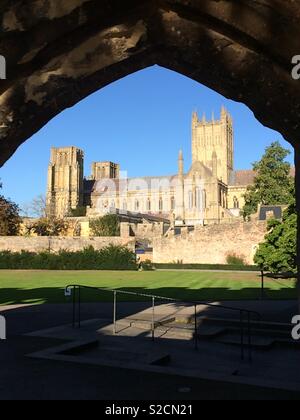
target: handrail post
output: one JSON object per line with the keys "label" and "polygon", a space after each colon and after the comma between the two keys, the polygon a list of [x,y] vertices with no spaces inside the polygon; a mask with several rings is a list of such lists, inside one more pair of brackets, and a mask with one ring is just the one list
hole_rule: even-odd
{"label": "handrail post", "polygon": [[78,289],[78,326],[80,330],[81,327],[81,287],[79,284]]}
{"label": "handrail post", "polygon": [[152,340],[154,343],[155,337],[155,297],[152,297]]}
{"label": "handrail post", "polygon": [[264,300],[264,272],[262,269],[261,274],[261,300]]}
{"label": "handrail post", "polygon": [[194,337],[195,345],[195,350],[198,350],[198,338],[197,321],[197,304],[195,304],[194,307],[194,329],[195,339]]}
{"label": "handrail post", "polygon": [[252,363],[252,337],[251,320],[251,316],[249,311],[248,313],[248,347],[249,363]]}
{"label": "handrail post", "polygon": [[73,286],[73,318],[72,323],[73,329],[75,328],[76,316],[76,286]]}
{"label": "handrail post", "polygon": [[241,330],[241,360],[244,361],[244,331],[243,314],[243,310],[241,310],[240,313]]}
{"label": "handrail post", "polygon": [[114,335],[118,334],[117,333],[117,291],[114,291],[114,302],[113,317],[114,331]]}

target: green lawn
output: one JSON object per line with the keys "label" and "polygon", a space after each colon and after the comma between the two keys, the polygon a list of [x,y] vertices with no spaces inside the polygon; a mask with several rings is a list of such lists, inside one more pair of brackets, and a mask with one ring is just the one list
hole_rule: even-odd
{"label": "green lawn", "polygon": [[[79,284],[104,288],[112,288],[158,295],[185,300],[222,300],[255,299],[260,298],[260,279],[257,273],[221,272],[184,272],[180,271],[164,272],[121,272],[111,271],[105,272],[85,271],[20,271],[0,270],[0,305],[27,303],[33,304],[52,303],[61,303],[70,301],[64,295],[64,288],[69,284]],[[269,278],[266,282],[266,293],[269,299],[291,299],[296,298],[295,281],[275,281]],[[83,294],[83,300],[88,302],[103,301],[109,301],[113,298],[111,293],[99,293],[87,290]],[[145,298],[137,298],[127,297],[122,300],[145,300]]]}

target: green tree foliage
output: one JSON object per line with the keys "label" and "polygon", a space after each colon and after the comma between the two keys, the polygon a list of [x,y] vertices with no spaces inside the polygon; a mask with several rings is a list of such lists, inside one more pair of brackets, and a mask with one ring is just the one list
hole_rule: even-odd
{"label": "green tree foliage", "polygon": [[[21,219],[19,215],[20,210],[18,206],[14,203],[8,199],[4,198],[4,196],[0,195],[0,236],[14,236],[18,235],[20,229]],[[0,189],[2,188],[2,184],[0,182]]]}
{"label": "green tree foliage", "polygon": [[92,232],[93,236],[100,237],[111,237],[120,236],[120,225],[118,216],[114,214],[110,214],[90,221],[90,228]]}
{"label": "green tree foliage", "polygon": [[297,217],[295,199],[293,199],[290,205],[284,213],[282,222],[275,220],[269,220],[268,227],[269,232],[266,237],[264,243],[260,244],[259,249],[258,249],[254,260],[257,265],[264,269],[275,273],[284,272],[296,272],[297,270],[296,262],[297,246]]}
{"label": "green tree foliage", "polygon": [[239,255],[235,253],[230,253],[232,254],[228,254],[226,258],[227,264],[233,266],[244,266],[246,265],[245,258],[243,255]]}
{"label": "green tree foliage", "polygon": [[257,213],[258,204],[267,205],[285,205],[289,203],[291,199],[292,186],[294,181],[290,175],[291,166],[286,160],[286,159],[290,152],[282,147],[279,142],[273,142],[266,150],[264,155],[260,161],[253,164],[253,170],[257,173],[253,185],[249,186],[245,195],[245,205],[243,211],[243,215],[245,219],[250,218],[251,214]]}
{"label": "green tree foliage", "polygon": [[79,207],[75,209],[71,209],[70,212],[69,217],[85,217],[87,212],[87,211],[86,207]]}
{"label": "green tree foliage", "polygon": [[28,234],[34,233],[39,236],[45,236],[50,237],[55,236],[59,236],[62,234],[66,233],[67,230],[69,225],[68,224],[65,220],[61,219],[53,218],[42,218],[35,222],[29,226],[27,226],[27,230]]}

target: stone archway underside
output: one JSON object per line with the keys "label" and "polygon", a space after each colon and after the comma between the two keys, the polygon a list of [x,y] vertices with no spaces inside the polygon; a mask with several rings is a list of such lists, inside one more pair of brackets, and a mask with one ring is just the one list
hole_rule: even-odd
{"label": "stone archway underside", "polygon": [[212,88],[227,97],[244,103],[249,106],[262,123],[279,131],[295,146],[300,140],[300,83],[291,78],[291,58],[300,53],[300,0],[100,0],[1,0],[0,11],[1,34],[0,41],[0,53],[7,58],[7,80],[0,81],[0,167],[22,143],[62,110],[73,105],[96,90],[130,73],[155,64],[177,71]]}

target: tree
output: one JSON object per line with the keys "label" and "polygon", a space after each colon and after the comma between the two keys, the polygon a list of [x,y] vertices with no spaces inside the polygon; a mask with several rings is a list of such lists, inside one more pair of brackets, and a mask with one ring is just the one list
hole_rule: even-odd
{"label": "tree", "polygon": [[69,217],[75,217],[73,218],[85,217],[87,212],[87,208],[83,206],[75,209],[71,209],[69,212],[68,218]]}
{"label": "tree", "polygon": [[46,237],[55,236],[59,236],[62,234],[66,233],[69,226],[69,225],[66,221],[62,219],[52,218],[42,218],[27,227],[27,230],[29,234],[33,232],[34,233],[39,236],[48,236]]}
{"label": "tree", "polygon": [[291,193],[294,181],[290,175],[291,166],[286,160],[286,159],[290,152],[282,147],[279,142],[273,142],[266,150],[264,155],[260,161],[253,164],[253,168],[256,173],[254,184],[248,187],[244,197],[245,197],[245,205],[243,211],[243,215],[245,219],[250,218],[251,214],[257,213],[258,204],[267,205],[287,205],[292,198]]}
{"label": "tree", "polygon": [[46,199],[44,195],[39,195],[23,208],[23,212],[27,218],[28,217],[45,218],[47,214],[47,208]]}
{"label": "tree", "polygon": [[[0,195],[0,236],[14,236],[18,235],[20,229],[21,221],[19,214],[20,209],[19,209],[18,205],[8,199],[4,198],[4,196]],[[2,188],[2,184],[0,182],[0,189]]]}
{"label": "tree", "polygon": [[100,236],[109,237],[120,236],[120,225],[119,220],[117,215],[113,214],[109,214],[105,216],[95,219],[90,222],[90,228],[94,236],[95,236],[102,237]]}
{"label": "tree", "polygon": [[268,233],[265,238],[265,242],[260,245],[257,251],[254,259],[255,263],[263,269],[276,273],[283,272],[297,272],[297,265],[296,261],[297,257],[297,216],[295,198],[293,198],[288,208],[284,213],[282,222],[275,220],[270,220],[268,223]]}

